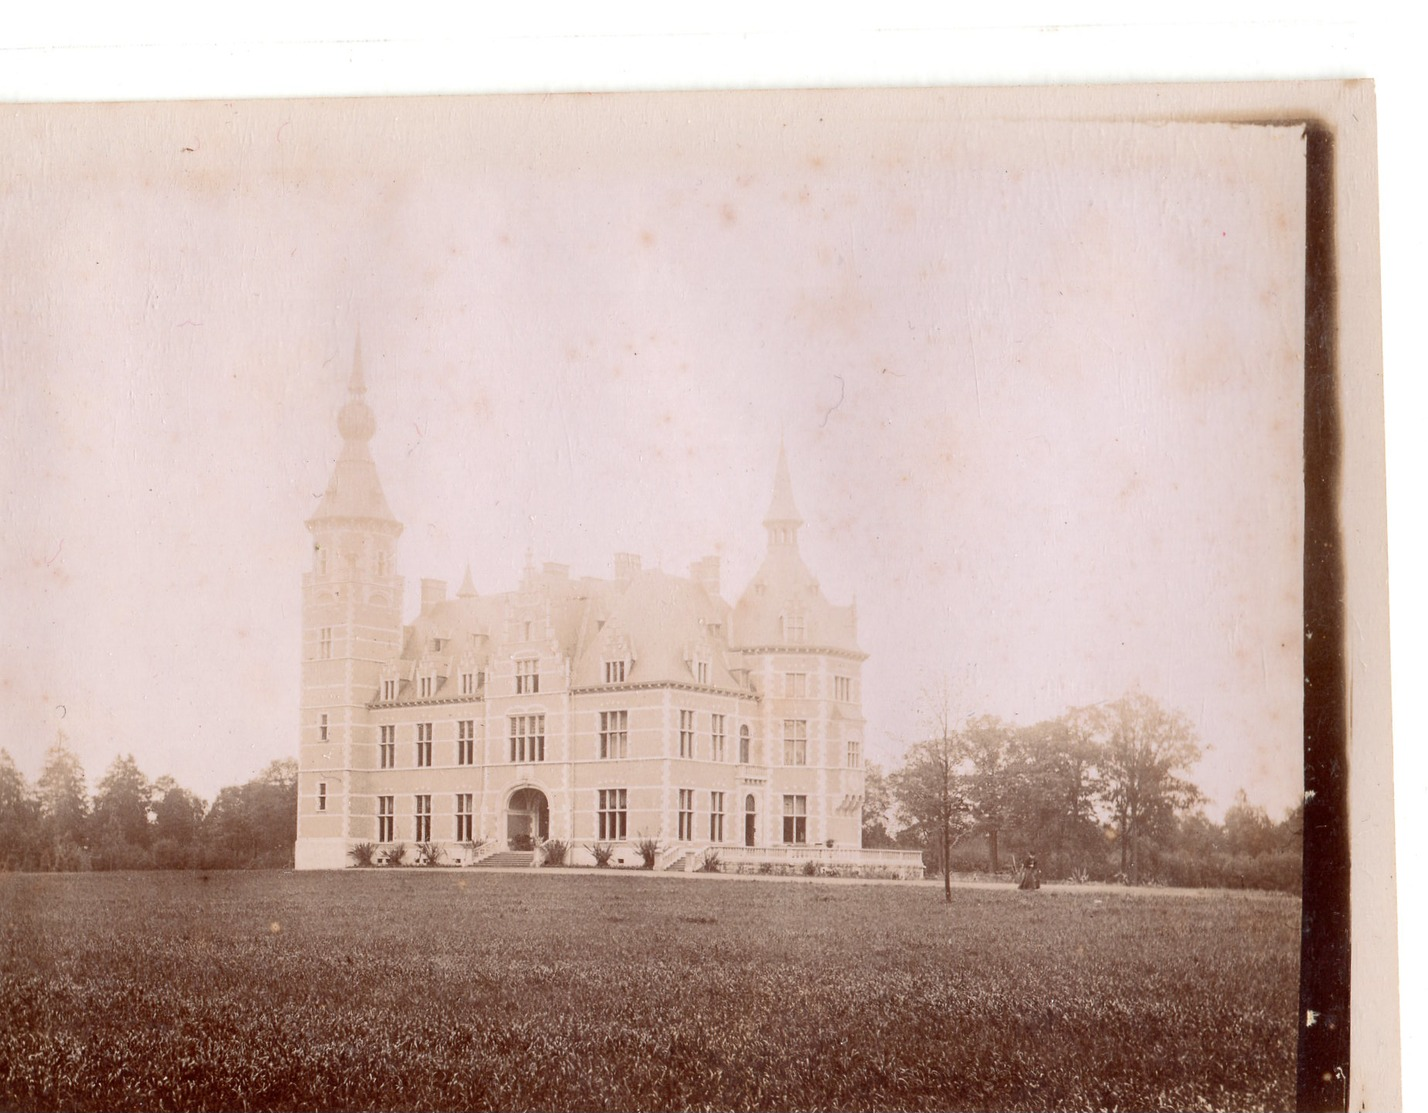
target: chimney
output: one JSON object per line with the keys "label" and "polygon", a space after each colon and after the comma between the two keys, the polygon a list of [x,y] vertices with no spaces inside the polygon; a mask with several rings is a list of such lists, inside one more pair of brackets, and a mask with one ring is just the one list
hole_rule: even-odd
{"label": "chimney", "polygon": [[447,585],[444,580],[424,578],[421,581],[421,609],[423,613],[436,605],[445,601]]}
{"label": "chimney", "polygon": [[631,580],[641,569],[641,558],[638,554],[624,553],[616,553],[614,559],[615,578],[622,582]]}
{"label": "chimney", "polygon": [[711,598],[718,598],[720,594],[720,557],[716,555],[709,555],[695,562],[690,567],[690,578],[701,585]]}

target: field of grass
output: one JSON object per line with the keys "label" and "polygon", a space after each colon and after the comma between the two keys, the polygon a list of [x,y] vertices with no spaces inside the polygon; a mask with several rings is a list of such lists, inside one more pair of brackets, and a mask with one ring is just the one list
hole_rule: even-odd
{"label": "field of grass", "polygon": [[593,871],[392,870],[341,873],[0,875],[0,1107],[48,1109],[1283,1109],[1293,1105],[1299,902],[1279,895],[957,889],[949,907],[938,889],[917,886],[611,876]]}

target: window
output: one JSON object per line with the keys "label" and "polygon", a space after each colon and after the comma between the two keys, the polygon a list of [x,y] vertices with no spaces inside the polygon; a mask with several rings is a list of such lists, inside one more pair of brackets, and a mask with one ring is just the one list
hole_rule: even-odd
{"label": "window", "polygon": [[321,627],[319,633],[319,639],[320,643],[319,652],[320,659],[331,659],[333,650],[333,627]]}
{"label": "window", "polygon": [[469,793],[456,794],[455,803],[455,840],[463,842],[469,842],[473,840],[473,794]]}
{"label": "window", "polygon": [[540,762],[545,760],[545,715],[533,715],[511,716],[509,720],[510,728],[510,761],[515,762]]}
{"label": "window", "polygon": [[807,694],[807,674],[790,672],[784,674],[784,697],[789,698],[805,698]]}
{"label": "window", "polygon": [[420,698],[429,698],[433,695],[434,682],[434,678],[430,676],[425,676],[420,678]]}
{"label": "window", "polygon": [[791,766],[802,766],[807,764],[807,720],[799,720],[785,719],[783,723],[784,755],[784,764]]}
{"label": "window", "polygon": [[414,818],[414,842],[429,842],[431,838],[431,796],[427,794],[420,794],[415,796]]}
{"label": "window", "polygon": [[457,764],[462,765],[471,765],[474,761],[474,720],[463,720],[458,722],[458,743]]}
{"label": "window", "polygon": [[625,839],[627,829],[627,789],[599,789],[598,798],[598,839],[603,840]]}
{"label": "window", "polygon": [[395,768],[395,725],[390,725],[381,725],[380,762],[381,769]]}
{"label": "window", "polygon": [[394,701],[396,697],[396,693],[397,683],[395,679],[387,679],[382,681],[382,700],[388,702]]}
{"label": "window", "polygon": [[600,712],[600,755],[601,759],[612,758],[616,759],[628,757],[628,712],[624,710]]}
{"label": "window", "polygon": [[710,813],[709,836],[711,842],[722,842],[724,838],[724,793],[720,791],[711,791],[710,796]]}
{"label": "window", "polygon": [[320,716],[319,731],[321,741],[328,741],[329,737],[328,730],[328,715],[325,713]]}
{"label": "window", "polygon": [[476,690],[475,674],[471,672],[461,672],[460,687],[462,696],[469,696],[475,694]]}
{"label": "window", "polygon": [[723,637],[723,630],[722,623],[709,623],[706,628],[708,634],[711,638],[718,639]]}
{"label": "window", "polygon": [[725,716],[721,714],[711,714],[711,759],[720,763],[725,760],[724,748],[725,740]]}
{"label": "window", "polygon": [[328,570],[328,554],[326,549],[319,547],[318,549],[317,568],[319,575],[326,575]]}
{"label": "window", "polygon": [[850,768],[857,768],[861,767],[861,741],[857,739],[849,739],[847,743],[847,766]]}
{"label": "window", "polygon": [[709,682],[709,662],[701,660],[695,662],[696,683],[706,686]]}
{"label": "window", "polygon": [[605,683],[609,684],[616,683],[621,683],[625,681],[626,664],[624,660],[604,662]]}
{"label": "window", "polygon": [[680,710],[680,758],[694,758],[694,710]]}
{"label": "window", "polygon": [[317,786],[317,811],[325,811],[327,804],[327,786],[326,782],[319,782]]}
{"label": "window", "polygon": [[416,738],[415,764],[419,767],[430,767],[432,763],[432,723],[417,723],[416,728],[417,733]]}
{"label": "window", "polygon": [[803,642],[805,635],[804,615],[799,614],[784,615],[782,620],[784,640],[788,642]]}
{"label": "window", "polygon": [[394,837],[394,796],[378,796],[378,842],[391,842]]}
{"label": "window", "polygon": [[679,841],[691,841],[693,837],[694,799],[694,789],[680,789],[679,793],[678,836]]}
{"label": "window", "polygon": [[739,758],[740,763],[745,764],[749,764],[751,760],[751,749],[749,728],[746,724],[740,727]]}
{"label": "window", "polygon": [[539,678],[537,670],[538,662],[534,659],[525,659],[516,661],[516,694],[534,694],[539,692]]}
{"label": "window", "polygon": [[804,844],[807,840],[807,797],[803,795],[784,795],[783,800],[783,842],[790,844]]}
{"label": "window", "polygon": [[376,575],[382,577],[388,575],[388,564],[389,558],[386,552],[380,551],[376,553],[375,562]]}

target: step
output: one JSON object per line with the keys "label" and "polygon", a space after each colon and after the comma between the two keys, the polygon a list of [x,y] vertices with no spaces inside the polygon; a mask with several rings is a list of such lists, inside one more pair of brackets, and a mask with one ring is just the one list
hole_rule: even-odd
{"label": "step", "polygon": [[507,851],[494,853],[476,864],[475,868],[487,867],[504,868],[526,868],[531,866],[533,858],[533,851]]}

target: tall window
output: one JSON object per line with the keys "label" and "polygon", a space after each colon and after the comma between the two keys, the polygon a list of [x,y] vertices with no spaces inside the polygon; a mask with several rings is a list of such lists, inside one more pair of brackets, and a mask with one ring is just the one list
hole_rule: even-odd
{"label": "tall window", "polygon": [[711,759],[720,763],[725,760],[725,716],[721,714],[711,714]]}
{"label": "tall window", "polygon": [[427,794],[420,794],[415,796],[414,818],[414,842],[429,842],[431,838],[431,796]]}
{"label": "tall window", "polygon": [[320,716],[319,732],[321,741],[327,741],[329,737],[328,730],[328,715],[325,713]]}
{"label": "tall window", "polygon": [[603,789],[598,791],[598,839],[603,840],[625,839],[627,829],[627,789]]}
{"label": "tall window", "polygon": [[380,758],[380,765],[382,769],[395,768],[395,725],[390,725],[381,725]]}
{"label": "tall window", "polygon": [[784,640],[791,643],[800,643],[804,640],[805,634],[804,616],[800,614],[789,614],[782,617]]}
{"label": "tall window", "polygon": [[601,759],[612,758],[624,758],[628,756],[628,712],[624,710],[600,712],[600,755]]}
{"label": "tall window", "polygon": [[696,682],[702,685],[707,685],[709,682],[709,662],[702,660],[695,662]]}
{"label": "tall window", "polygon": [[710,791],[710,813],[709,836],[711,842],[720,843],[724,838],[724,793],[720,791]]}
{"label": "tall window", "polygon": [[375,567],[377,576],[382,577],[387,575],[389,563],[387,553],[383,551],[378,551],[375,556]]}
{"label": "tall window", "polygon": [[680,758],[694,758],[694,710],[680,710]]}
{"label": "tall window", "polygon": [[378,842],[391,842],[394,837],[394,796],[378,796]]}
{"label": "tall window", "polygon": [[538,661],[534,659],[522,659],[516,661],[516,694],[534,694],[539,692],[539,676],[537,670]]}
{"label": "tall window", "polygon": [[855,738],[847,740],[847,766],[850,768],[857,768],[861,767],[861,741]]}
{"label": "tall window", "polygon": [[458,744],[457,763],[461,765],[471,765],[474,761],[474,720],[460,720],[458,724]]}
{"label": "tall window", "polygon": [[434,678],[430,676],[424,676],[420,678],[420,698],[429,698],[433,695],[434,682]]}
{"label": "tall window", "polygon": [[456,794],[455,805],[455,840],[463,842],[470,842],[473,838],[473,794],[469,793]]}
{"label": "tall window", "polygon": [[432,763],[432,735],[433,723],[417,723],[416,728],[416,759],[415,764],[419,767],[430,767]]}
{"label": "tall window", "polygon": [[327,786],[326,782],[319,782],[317,786],[317,811],[325,811],[327,806]]}
{"label": "tall window", "polygon": [[386,702],[394,701],[396,697],[397,680],[393,679],[382,680],[382,700]]}
{"label": "tall window", "polygon": [[834,676],[834,699],[841,702],[849,702],[851,699],[851,679],[846,676]]}
{"label": "tall window", "polygon": [[474,672],[462,672],[460,682],[462,695],[467,696],[473,695],[476,691],[475,676]]}
{"label": "tall window", "polygon": [[784,764],[790,766],[802,766],[807,764],[807,720],[785,719],[783,723]]}
{"label": "tall window", "polygon": [[332,627],[321,627],[320,632],[319,658],[324,659],[329,659],[332,657],[333,645],[333,631]]}
{"label": "tall window", "polygon": [[514,762],[541,762],[545,760],[545,715],[533,715],[511,716],[509,720],[510,760]]}
{"label": "tall window", "polygon": [[790,672],[784,674],[784,697],[789,698],[805,698],[807,693],[807,674]]}
{"label": "tall window", "polygon": [[605,680],[606,684],[625,682],[626,662],[622,660],[611,660],[604,663]]}
{"label": "tall window", "polygon": [[751,746],[749,729],[747,725],[741,725],[739,735],[739,761],[743,764],[749,764],[751,760]]}
{"label": "tall window", "polygon": [[679,793],[678,836],[679,841],[691,841],[693,837],[694,809],[694,789],[680,789]]}
{"label": "tall window", "polygon": [[804,844],[807,840],[807,797],[803,795],[784,795],[783,800],[783,842],[790,844]]}

